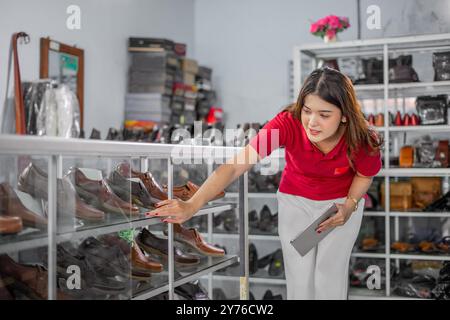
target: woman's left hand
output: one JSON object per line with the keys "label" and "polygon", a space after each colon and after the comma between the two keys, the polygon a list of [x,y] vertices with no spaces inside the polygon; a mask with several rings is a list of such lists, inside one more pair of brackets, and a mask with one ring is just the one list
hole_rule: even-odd
{"label": "woman's left hand", "polygon": [[351,215],[353,211],[353,208],[348,207],[343,204],[337,204],[336,202],[337,209],[338,207],[338,212],[334,215],[323,222],[322,222],[316,230],[317,233],[320,233],[330,228],[343,225],[347,222]]}

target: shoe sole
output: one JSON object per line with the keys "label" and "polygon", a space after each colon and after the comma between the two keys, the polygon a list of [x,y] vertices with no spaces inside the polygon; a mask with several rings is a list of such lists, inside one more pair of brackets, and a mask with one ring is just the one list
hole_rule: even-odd
{"label": "shoe sole", "polygon": [[[167,262],[168,260],[168,255],[167,255],[156,249],[152,247],[150,247],[144,244],[138,239],[136,239],[137,244],[145,251],[148,253],[153,254],[160,256]],[[186,263],[175,261],[176,266],[177,265],[184,266],[192,266],[200,264],[200,261],[199,261],[192,263]]]}

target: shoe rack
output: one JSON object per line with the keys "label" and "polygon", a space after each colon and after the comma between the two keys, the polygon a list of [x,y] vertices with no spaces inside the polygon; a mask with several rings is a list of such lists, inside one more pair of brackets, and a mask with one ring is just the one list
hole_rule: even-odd
{"label": "shoe rack", "polygon": [[[257,268],[256,272],[252,272],[251,265],[249,268],[249,289],[251,298],[258,300],[269,299],[268,297],[272,295],[286,300],[286,281],[284,275],[271,276],[268,271],[270,266],[270,263],[263,267]],[[249,225],[248,238],[249,244],[254,246],[257,253],[257,260],[266,257],[281,248],[281,245],[278,234],[278,230],[274,221],[274,217],[271,223],[273,226],[272,232],[262,231],[257,227],[253,228]],[[236,298],[235,288],[240,278],[235,273],[236,269],[232,266],[227,269],[216,272],[202,278],[202,280],[212,282],[213,290],[221,290],[227,299]],[[261,217],[262,208],[268,207],[273,217],[278,211],[277,195],[276,192],[262,192],[249,188],[248,197],[248,213],[254,210],[257,212],[259,222]],[[282,149],[274,151],[271,155],[263,160],[265,162],[255,165],[256,170],[259,175],[262,167],[274,169],[269,173],[272,174],[283,171],[284,164],[284,153]],[[222,243],[228,250],[228,244],[231,248],[240,234],[224,229],[219,226],[212,234],[213,243]],[[223,201],[235,201],[239,197],[239,193],[233,192],[227,192]],[[249,264],[252,260],[250,256]]]}
{"label": "shoe rack", "polygon": [[[385,210],[364,212],[364,218],[384,220],[384,239],[378,239],[383,243],[384,248],[375,252],[363,252],[356,245],[351,259],[374,259],[382,266],[384,283],[381,290],[358,289],[354,290],[350,289],[349,299],[408,299],[403,296],[397,296],[393,291],[394,281],[391,277],[392,268],[399,270],[400,265],[408,261],[437,262],[450,261],[450,254],[402,253],[394,252],[391,248],[392,243],[400,240],[403,234],[402,230],[410,228],[412,224],[423,220],[424,225],[435,223],[442,225],[450,218],[450,212],[398,211],[390,210],[390,184],[403,178],[416,177],[441,177],[443,194],[449,190],[450,168],[404,168],[391,165],[390,160],[392,156],[399,152],[400,145],[389,146],[396,136],[402,138],[405,142],[407,137],[427,135],[436,136],[441,139],[448,139],[450,131],[450,122],[447,118],[447,125],[408,125],[394,126],[391,122],[391,114],[395,115],[396,111],[404,106],[398,105],[399,101],[403,101],[407,98],[428,95],[450,94],[450,81],[434,81],[433,76],[432,53],[450,51],[450,34],[436,34],[405,37],[399,37],[339,42],[331,44],[309,44],[293,47],[293,58],[294,88],[300,88],[304,78],[324,60],[350,58],[364,58],[375,57],[383,61],[383,82],[376,84],[364,84],[354,85],[358,100],[362,102],[364,112],[365,101],[376,99],[381,102],[379,111],[384,118],[374,122],[383,125],[374,128],[384,136],[383,167],[377,178],[384,182]],[[413,67],[418,69],[419,82],[389,83],[389,60],[400,55],[412,55],[414,59]],[[294,93],[295,98],[299,92]]]}
{"label": "shoe rack", "polygon": [[[48,196],[48,204],[46,217],[48,222],[46,230],[37,230],[33,228],[25,228],[17,234],[0,235],[0,256],[6,254],[17,259],[25,255],[33,256],[38,249],[43,252],[46,258],[46,271],[48,275],[47,292],[46,297],[51,300],[60,298],[59,273],[57,261],[60,244],[80,242],[87,238],[101,236],[126,230],[134,230],[163,224],[159,218],[146,217],[145,212],[150,210],[144,208],[137,214],[132,216],[108,215],[107,219],[100,222],[88,222],[72,217],[69,226],[62,229],[60,224],[62,220],[57,211],[57,179],[62,178],[67,169],[66,164],[74,159],[93,169],[100,163],[107,173],[111,171],[117,161],[127,161],[141,172],[147,172],[152,164],[159,161],[164,164],[162,170],[168,186],[168,197],[172,199],[173,175],[174,167],[180,165],[180,155],[186,156],[189,152],[200,164],[204,154],[210,155],[212,159],[223,161],[224,156],[229,157],[238,152],[240,148],[226,147],[190,146],[119,142],[89,141],[78,139],[66,139],[47,137],[0,135],[1,178],[16,188],[18,176],[27,162],[38,160],[45,164],[48,174],[48,183],[42,188],[47,188]],[[199,265],[183,269],[174,263],[174,236],[173,225],[168,224],[168,257],[163,272],[152,274],[149,283],[140,283],[136,288],[131,280],[129,290],[121,294],[110,295],[110,299],[118,298],[140,300],[149,299],[167,291],[169,299],[174,299],[174,290],[178,287],[238,262],[240,279],[239,298],[245,300],[248,296],[248,251],[239,249],[237,254],[229,254],[219,257],[201,257]],[[237,236],[239,248],[248,247],[248,241],[246,220],[247,214],[247,174],[238,179],[238,200],[233,202],[212,202],[202,208],[196,215],[200,216],[205,215],[210,220],[208,233],[211,240],[212,230],[212,218],[214,213],[234,209],[238,218],[239,230],[244,230]]]}

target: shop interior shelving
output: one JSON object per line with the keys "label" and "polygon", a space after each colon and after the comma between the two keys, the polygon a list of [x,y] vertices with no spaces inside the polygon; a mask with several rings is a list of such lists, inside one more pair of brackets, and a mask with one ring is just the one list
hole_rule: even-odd
{"label": "shop interior shelving", "polygon": [[[141,167],[141,171],[145,172],[149,161],[153,159],[160,159],[167,160],[168,196],[172,199],[173,171],[174,167],[183,159],[203,159],[205,150],[209,156],[208,161],[227,158],[237,153],[241,148],[224,147],[138,143],[75,139],[67,139],[51,137],[0,135],[0,156],[39,156],[47,159],[49,176],[48,181],[48,225],[47,232],[24,234],[17,236],[3,236],[0,240],[0,254],[13,252],[40,247],[47,247],[48,261],[48,299],[55,299],[57,290],[56,277],[56,247],[59,243],[83,239],[87,237],[101,235],[136,228],[146,227],[163,223],[157,218],[149,218],[144,215],[131,219],[109,219],[101,224],[90,223],[82,227],[69,232],[63,232],[56,226],[56,178],[62,176],[62,161],[64,157],[73,157],[77,158],[90,157],[96,157],[107,161],[111,158],[130,159],[139,160]],[[168,224],[168,235],[169,249],[167,270],[160,274],[153,274],[151,284],[138,287],[129,298],[138,300],[143,299],[148,299],[163,292],[169,291],[169,299],[174,299],[174,288],[188,282],[198,279],[203,276],[238,262],[240,266],[240,295],[241,299],[247,299],[248,291],[248,250],[239,250],[238,255],[227,255],[219,258],[203,257],[200,264],[196,267],[185,270],[174,267],[173,230],[172,224]],[[238,236],[240,248],[248,248],[248,238],[245,232],[247,226],[246,221],[247,214],[246,200],[247,174],[239,178],[238,201],[233,203],[210,203],[202,208],[196,215],[207,215],[210,220],[214,213],[233,209],[238,213],[240,230],[244,230]]]}
{"label": "shop interior shelving", "polygon": [[[390,208],[389,199],[390,177],[423,177],[438,176],[443,178],[443,192],[449,191],[449,184],[450,168],[398,168],[389,166],[390,153],[389,146],[389,141],[392,134],[405,133],[421,133],[426,134],[450,132],[450,125],[395,127],[390,125],[388,99],[393,98],[411,97],[421,95],[450,94],[450,81],[431,81],[425,78],[422,82],[400,83],[389,83],[389,75],[388,64],[389,58],[402,54],[428,54],[431,58],[431,53],[446,51],[450,51],[450,34],[425,35],[339,42],[327,44],[318,44],[295,46],[293,50],[293,66],[295,98],[306,75],[318,66],[320,60],[334,59],[348,57],[376,57],[382,59],[384,75],[383,84],[374,84],[354,85],[358,99],[383,99],[384,121],[385,127],[373,127],[384,134],[385,143],[384,148],[384,167],[378,175],[384,178],[385,186],[385,207]],[[390,274],[390,262],[402,260],[427,260],[450,261],[450,255],[406,254],[395,254],[390,251],[390,242],[399,240],[399,219],[419,217],[426,218],[450,218],[450,212],[398,212],[387,210],[380,212],[364,212],[365,216],[385,217],[385,230],[390,230],[391,220],[394,224],[394,240],[389,232],[385,232],[385,249],[383,253],[354,252],[352,257],[380,258],[385,260],[386,274]],[[355,289],[350,291],[350,298],[355,299],[378,298],[384,299],[399,298],[391,293],[391,278],[386,276],[385,290],[361,290]],[[427,67],[432,70],[432,62],[430,57]],[[423,78],[419,72],[419,79]]]}

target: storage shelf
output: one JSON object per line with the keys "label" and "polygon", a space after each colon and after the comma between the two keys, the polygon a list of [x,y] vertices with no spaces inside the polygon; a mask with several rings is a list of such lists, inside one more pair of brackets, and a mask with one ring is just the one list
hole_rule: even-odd
{"label": "storage shelf", "polygon": [[380,253],[358,252],[353,252],[350,256],[357,258],[375,258],[384,259],[388,258],[392,259],[409,260],[418,260],[441,261],[450,261],[450,255],[438,255],[416,254],[404,254],[390,253],[389,255],[384,253]]}
{"label": "storage shelf", "polygon": [[381,176],[404,177],[419,176],[441,176],[450,175],[450,168],[390,168],[388,169],[381,169],[378,175]]}
{"label": "storage shelf", "polygon": [[420,125],[416,126],[400,126],[378,127],[373,127],[375,131],[380,131],[401,132],[424,132],[428,133],[433,132],[450,132],[450,125]]}
{"label": "storage shelf", "polygon": [[[277,194],[276,193],[264,192],[249,192],[248,195],[249,198],[254,198],[273,199],[271,198],[275,199],[277,198]],[[236,198],[238,197],[238,193],[234,192],[227,192],[225,196],[226,197],[232,198]]]}
{"label": "storage shelf", "polygon": [[[248,236],[249,240],[261,240],[278,241],[280,240],[278,235],[268,234],[267,235],[263,234],[249,234]],[[225,233],[213,232],[213,238],[226,239],[235,239],[239,238],[239,234],[233,233]],[[208,233],[201,233],[202,237],[207,237]]]}
{"label": "storage shelf", "polygon": [[350,287],[349,290],[349,294],[348,296],[349,300],[431,300],[429,299],[425,299],[405,297],[401,296],[395,295],[386,296],[385,291],[385,289],[375,290],[370,290],[366,288],[358,288]]}
{"label": "storage shelf", "polygon": [[[118,223],[102,226],[91,225],[89,228],[83,230],[65,233],[57,235],[56,239],[57,243],[68,241],[73,241],[93,236],[97,236],[121,231],[121,230],[144,227],[162,223],[158,217],[146,218],[144,217],[140,219],[129,221],[122,221]],[[48,245],[47,233],[40,233],[38,236],[32,239],[21,240],[20,238],[5,238],[7,237],[0,238],[0,254],[4,253],[36,248]],[[225,211],[237,207],[237,205],[232,203],[220,204],[207,205],[200,210],[196,215],[204,215],[209,213]]]}
{"label": "storage shelf", "polygon": [[[284,279],[269,278],[255,277],[249,277],[249,283],[259,284],[280,285],[286,285],[286,280]],[[224,281],[239,281],[239,276],[229,275],[213,275],[213,280]]]}
{"label": "storage shelf", "polygon": [[[199,266],[199,271],[185,275],[179,274],[177,278],[174,282],[174,287],[176,287],[195,280],[200,278],[203,276],[221,269],[229,266],[239,261],[238,256],[227,256],[219,258],[209,259],[208,258],[208,262]],[[169,286],[168,283],[160,284],[157,288],[153,288],[146,290],[141,288],[140,291],[133,296],[132,300],[145,300],[155,296],[159,294],[169,290]],[[158,274],[153,274],[152,278],[158,277]],[[176,269],[176,273],[181,271]],[[164,276],[164,279],[167,279],[167,276]]]}

